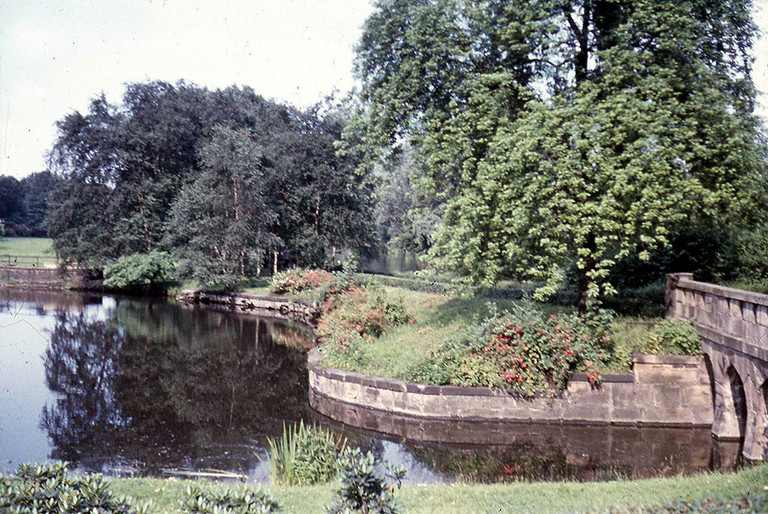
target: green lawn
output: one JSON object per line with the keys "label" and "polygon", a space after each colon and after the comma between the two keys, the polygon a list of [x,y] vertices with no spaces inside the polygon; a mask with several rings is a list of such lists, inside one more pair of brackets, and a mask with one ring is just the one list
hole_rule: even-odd
{"label": "green lawn", "polygon": [[0,237],[0,265],[11,264],[22,266],[27,266],[41,264],[48,264],[56,262],[55,255],[52,248],[51,239],[45,238],[14,238]]}
{"label": "green lawn", "polygon": [[[709,473],[690,476],[631,481],[619,481],[596,483],[519,483],[504,485],[407,485],[396,495],[405,513],[426,514],[437,512],[445,514],[516,512],[580,512],[591,508],[605,510],[612,507],[645,506],[669,502],[678,498],[699,499],[708,496],[734,498],[750,492],[763,493],[768,480],[768,463],[731,474]],[[177,513],[178,501],[187,486],[194,483],[204,488],[217,488],[225,486],[205,481],[196,482],[156,479],[118,479],[113,481],[113,489],[136,500],[153,502],[153,513]],[[322,513],[332,501],[332,485],[301,487],[268,487],[286,513]]]}

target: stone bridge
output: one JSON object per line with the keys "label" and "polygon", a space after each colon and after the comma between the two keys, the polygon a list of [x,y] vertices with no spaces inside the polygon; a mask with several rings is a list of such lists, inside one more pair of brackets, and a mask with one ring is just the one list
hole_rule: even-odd
{"label": "stone bridge", "polygon": [[692,319],[702,339],[702,349],[712,389],[714,416],[712,434],[720,440],[743,440],[743,455],[748,459],[765,460],[768,456],[768,295],[694,281],[691,273],[668,274],[665,291],[666,315],[684,319]]}

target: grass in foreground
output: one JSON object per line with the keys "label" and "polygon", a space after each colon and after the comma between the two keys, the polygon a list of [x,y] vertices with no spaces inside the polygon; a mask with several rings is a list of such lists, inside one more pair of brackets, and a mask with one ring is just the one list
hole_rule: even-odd
{"label": "grass in foreground", "polygon": [[[694,500],[710,496],[734,498],[750,492],[763,493],[768,480],[768,464],[763,464],[731,474],[709,473],[685,477],[662,478],[633,481],[620,481],[597,483],[524,483],[501,485],[405,485],[397,495],[403,512],[418,514],[439,512],[443,514],[517,512],[577,512],[589,509],[605,510],[612,507],[647,506],[669,502],[679,498]],[[154,505],[153,513],[177,513],[179,500],[188,485],[195,484],[205,489],[227,487],[213,482],[196,482],[160,479],[115,479],[112,484],[117,493],[127,495],[138,501],[152,501]],[[268,487],[286,513],[322,513],[331,502],[334,484],[320,486],[296,487]]]}

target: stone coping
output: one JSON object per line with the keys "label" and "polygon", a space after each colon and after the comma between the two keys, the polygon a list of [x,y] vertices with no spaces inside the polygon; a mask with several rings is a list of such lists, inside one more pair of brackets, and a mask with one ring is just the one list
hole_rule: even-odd
{"label": "stone coping", "polygon": [[699,282],[682,275],[675,285],[678,289],[692,290],[726,298],[739,300],[763,306],[768,306],[768,294],[764,294],[755,292],[732,288],[703,282]]}
{"label": "stone coping", "polygon": [[[440,396],[474,396],[497,397],[513,396],[508,392],[500,388],[478,387],[469,387],[450,385],[433,385],[407,382],[392,378],[371,376],[356,372],[323,366],[320,362],[322,358],[322,345],[311,350],[308,355],[308,366],[311,371],[319,375],[333,380],[386,390]],[[676,367],[697,368],[700,364],[701,356],[667,355],[632,354],[632,363],[643,364],[672,365]],[[636,373],[605,373],[601,375],[601,384],[608,384],[635,383]],[[587,374],[583,372],[574,372],[569,375],[569,382],[589,382]],[[543,394],[535,396],[542,398],[552,398],[552,396]]]}
{"label": "stone coping", "polygon": [[646,354],[632,354],[631,357],[633,363],[648,364],[671,365],[682,365],[696,367],[699,363],[701,356],[679,355],[668,355]]}

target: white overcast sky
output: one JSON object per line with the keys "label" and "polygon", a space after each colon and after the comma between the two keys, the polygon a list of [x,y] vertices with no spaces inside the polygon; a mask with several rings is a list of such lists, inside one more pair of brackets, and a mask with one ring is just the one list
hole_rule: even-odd
{"label": "white overcast sky", "polygon": [[[335,90],[346,92],[353,86],[352,67],[353,50],[363,22],[373,9],[369,0],[0,0],[0,173],[20,177],[45,168],[44,155],[56,137],[54,123],[73,110],[86,111],[91,98],[103,91],[110,102],[120,102],[124,83],[152,80],[176,81],[181,79],[211,88],[245,84],[267,97],[305,108]],[[754,79],[759,89],[767,94],[761,97],[761,113],[768,119],[768,38],[764,34],[755,47]],[[768,0],[757,0],[755,18],[762,31],[768,34]]]}

